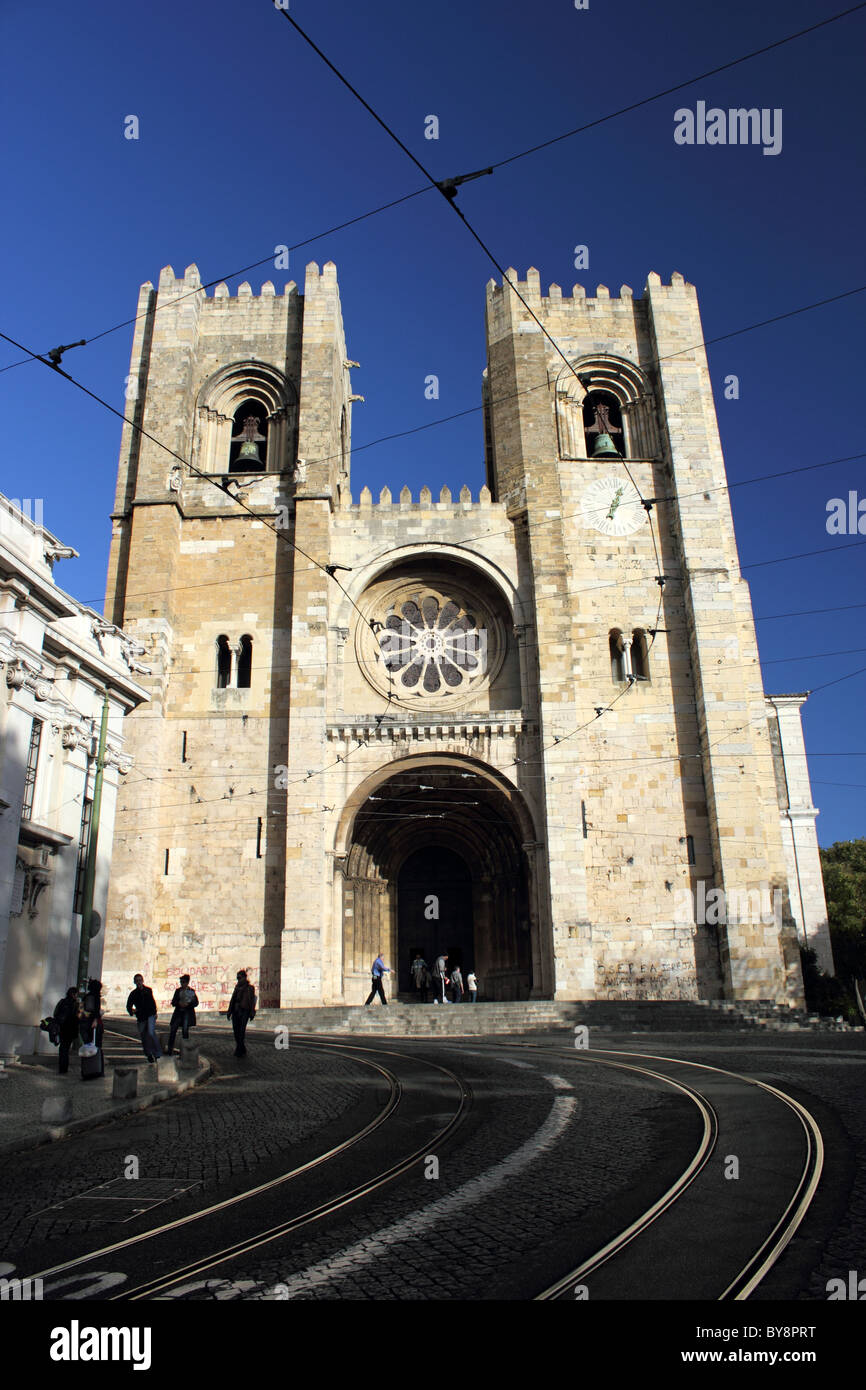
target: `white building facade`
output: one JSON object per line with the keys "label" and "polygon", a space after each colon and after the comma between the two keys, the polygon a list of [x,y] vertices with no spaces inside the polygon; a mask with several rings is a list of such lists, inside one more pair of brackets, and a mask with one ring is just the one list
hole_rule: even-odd
{"label": "white building facade", "polygon": [[136,644],[118,629],[58,587],[52,573],[55,561],[77,555],[41,525],[41,500],[20,504],[0,495],[0,882],[0,1055],[28,1055],[51,1047],[37,1025],[77,978],[82,917],[81,906],[103,700],[108,697],[108,725],[88,968],[90,976],[100,976],[116,800],[120,778],[129,773],[132,759],[123,752],[123,716],[148,697],[134,676],[141,670]]}

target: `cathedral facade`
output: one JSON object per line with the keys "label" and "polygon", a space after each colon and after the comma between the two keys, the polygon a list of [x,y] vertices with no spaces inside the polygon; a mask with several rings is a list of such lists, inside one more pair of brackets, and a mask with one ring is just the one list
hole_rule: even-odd
{"label": "cathedral facade", "polygon": [[799,943],[833,969],[800,718],[803,692],[769,697],[763,689],[749,590],[741,576],[696,295],[679,274],[667,286],[651,273],[643,294],[541,290],[537,271],[487,287],[487,367],[483,382],[486,482],[479,492],[351,490],[351,424],[354,394],[334,264],[307,267],[304,287],[204,291],[195,266],[142,287],[131,363],[128,413],[139,428],[123,427],[105,616],[146,648],[148,703],[126,717],[127,749],[135,761],[118,805],[103,973],[109,989],[123,990],[140,970],[165,1002],[181,972],[190,972],[204,1007],[223,1007],[238,968],[249,970],[265,1005],[362,1003],[380,948],[402,993],[417,951],[429,961],[442,951],[479,977],[480,999],[766,999],[802,1004]]}

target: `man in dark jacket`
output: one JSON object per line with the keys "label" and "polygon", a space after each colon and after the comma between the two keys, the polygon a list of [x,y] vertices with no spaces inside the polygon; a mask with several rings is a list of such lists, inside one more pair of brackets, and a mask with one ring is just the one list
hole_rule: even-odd
{"label": "man in dark jacket", "polygon": [[127,1011],[130,1016],[135,1016],[139,1033],[147,1060],[151,1063],[163,1055],[156,1031],[157,1008],[152,990],[144,985],[143,975],[138,974],[134,976],[135,988],[130,993],[127,1000]]}
{"label": "man in dark jacket", "polygon": [[186,974],[179,978],[179,987],[174,993],[171,1004],[174,1011],[171,1019],[168,1044],[168,1054],[172,1056],[174,1049],[174,1044],[178,1028],[182,1029],[182,1038],[189,1039],[189,1027],[196,1025],[195,1008],[200,1004],[197,995],[190,987],[190,976]]}
{"label": "man in dark jacket", "polygon": [[53,1015],[59,1026],[59,1063],[58,1070],[60,1074],[68,1074],[70,1048],[79,1031],[79,994],[77,988],[71,986],[64,997],[58,1002]]}
{"label": "man in dark jacket", "polygon": [[254,987],[248,981],[246,971],[240,969],[237,973],[237,982],[230,1001],[227,1016],[232,1025],[236,1044],[235,1057],[247,1055],[244,1041],[247,1024],[256,1014],[256,993]]}

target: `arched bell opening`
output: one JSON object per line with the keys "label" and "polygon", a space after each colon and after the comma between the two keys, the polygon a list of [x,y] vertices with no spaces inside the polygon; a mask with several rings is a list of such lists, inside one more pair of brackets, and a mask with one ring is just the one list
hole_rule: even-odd
{"label": "arched bell opening", "polygon": [[390,993],[411,1000],[414,996],[409,970],[414,954],[420,950],[430,966],[443,951],[461,964],[464,980],[470,969],[479,977],[479,1000],[520,1000],[538,993],[542,978],[538,922],[525,841],[534,843],[525,806],[517,804],[518,795],[454,759],[451,764],[412,764],[379,783],[358,806],[348,832],[343,874],[343,998],[352,1003],[368,981],[372,962],[381,947],[393,972]]}

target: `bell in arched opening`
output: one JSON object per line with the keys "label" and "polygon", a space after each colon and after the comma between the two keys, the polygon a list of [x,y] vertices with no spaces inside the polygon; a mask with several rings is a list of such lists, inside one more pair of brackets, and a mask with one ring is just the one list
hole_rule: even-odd
{"label": "bell in arched opening", "polygon": [[587,452],[591,458],[622,458],[623,454],[614,442],[613,436],[619,436],[621,441],[623,436],[619,406],[614,397],[594,391],[584,401],[584,427],[587,444]]}
{"label": "bell in arched opening", "polygon": [[266,444],[267,434],[259,432],[264,409],[259,402],[252,400],[243,403],[234,416],[234,426],[236,431],[231,438],[230,472],[264,472],[267,466],[265,460],[259,450],[259,446]]}

